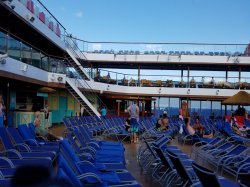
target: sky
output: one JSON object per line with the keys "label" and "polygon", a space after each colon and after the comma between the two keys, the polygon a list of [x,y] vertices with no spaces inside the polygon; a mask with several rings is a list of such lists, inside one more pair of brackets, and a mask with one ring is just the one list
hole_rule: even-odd
{"label": "sky", "polygon": [[76,37],[89,41],[93,41],[97,42],[104,41],[143,42],[166,42],[183,43],[187,42],[204,43],[241,43],[245,44],[250,42],[250,0],[73,0],[40,0],[65,27],[68,33],[72,33]]}
{"label": "sky", "polygon": [[[95,42],[130,42],[175,43],[205,43],[248,44],[250,41],[250,0],[40,0],[53,14],[67,30],[67,32],[78,38],[88,41]],[[148,45],[144,46],[143,50],[170,50],[168,49],[163,49],[162,45]],[[99,44],[95,44],[94,48],[100,50],[103,46]],[[193,50],[203,51],[202,48]],[[136,50],[130,46],[128,47],[132,50]],[[238,76],[234,74],[230,76]]]}

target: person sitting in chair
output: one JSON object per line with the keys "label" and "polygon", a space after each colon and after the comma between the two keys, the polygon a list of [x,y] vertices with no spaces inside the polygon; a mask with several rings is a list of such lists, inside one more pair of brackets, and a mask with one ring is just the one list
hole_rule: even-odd
{"label": "person sitting in chair", "polygon": [[54,135],[48,132],[48,130],[41,127],[41,121],[40,112],[36,112],[35,115],[34,124],[35,128],[35,132],[37,136],[40,136],[47,140],[52,141],[63,139],[58,137],[57,137]]}
{"label": "person sitting in chair", "polygon": [[[203,134],[203,130],[204,130],[203,126],[200,124],[199,119],[198,117],[196,120],[196,126],[195,128],[190,125],[190,118],[185,118],[184,120],[186,127],[186,128],[190,135],[192,135],[196,134],[200,137],[207,138],[213,138],[213,134],[212,132],[208,134]],[[200,133],[201,131],[202,133],[202,134]],[[196,127],[196,131],[195,129]]]}

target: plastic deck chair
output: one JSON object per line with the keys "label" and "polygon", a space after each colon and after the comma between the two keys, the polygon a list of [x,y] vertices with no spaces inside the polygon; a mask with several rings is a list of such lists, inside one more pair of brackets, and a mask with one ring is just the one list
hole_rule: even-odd
{"label": "plastic deck chair", "polygon": [[230,180],[223,178],[222,177],[218,178],[215,173],[195,163],[192,163],[192,166],[201,183],[203,187],[211,187],[211,183],[213,187],[239,187],[239,185],[230,181]]}
{"label": "plastic deck chair", "polygon": [[124,153],[124,148],[120,146],[112,146],[106,145],[108,146],[103,145],[99,146],[100,145],[96,142],[88,142],[85,140],[84,139],[85,134],[80,133],[83,131],[81,131],[76,128],[73,131],[74,134],[78,140],[81,145],[81,146],[85,147],[89,146],[87,147],[92,147],[96,151],[104,153],[105,152],[113,150],[112,151],[112,156],[113,154],[118,155],[123,155]]}
{"label": "plastic deck chair", "polygon": [[184,165],[183,163],[178,156],[174,153],[170,151],[167,151],[167,155],[168,155],[178,174],[181,179],[182,183],[182,186],[189,186],[198,182],[196,178],[195,174],[192,170],[188,169],[188,167],[191,168],[187,165]]}
{"label": "plastic deck chair", "polygon": [[65,181],[75,187],[80,187],[84,186],[84,180],[88,177],[92,177],[96,181],[95,185],[98,186],[103,187],[101,186],[106,187],[107,185],[100,180],[98,176],[94,174],[88,173],[81,175],[76,175],[72,169],[69,166],[63,156],[60,155],[58,159],[58,167],[57,180],[62,181],[66,180]]}
{"label": "plastic deck chair", "polygon": [[45,145],[54,146],[58,146],[59,144],[59,142],[51,142],[47,141],[39,142],[36,140],[36,136],[35,138],[32,132],[31,134],[31,132],[27,125],[26,124],[22,124],[18,126],[18,130],[23,138],[23,139],[27,141],[27,144],[32,145],[40,144]]}
{"label": "plastic deck chair", "polygon": [[[61,143],[61,151],[64,155],[69,157],[72,162],[76,163],[80,163],[82,161],[87,161],[83,159],[80,158],[72,149],[72,148],[69,143],[67,139],[64,139]],[[94,164],[94,166],[102,171],[127,171],[124,165],[123,164],[115,163],[104,163],[106,164],[96,161],[92,163]]]}
{"label": "plastic deck chair", "polygon": [[[117,163],[125,163],[124,152],[119,150],[111,150],[113,149],[106,150],[94,149],[96,148],[89,146],[83,145],[81,144],[85,142],[80,142],[82,147],[86,149],[86,148],[89,149],[89,152],[92,156],[93,157],[100,162]],[[74,131],[77,139],[79,140],[79,135],[77,131]]]}
{"label": "plastic deck chair", "polygon": [[250,173],[250,159],[249,155],[247,158],[245,155],[241,155],[243,156],[240,156],[228,158],[224,161],[221,171],[221,173],[226,172],[230,174],[235,177],[236,181],[238,177],[238,176],[243,173]]}
{"label": "plastic deck chair", "polygon": [[[29,149],[26,147],[22,145],[15,145],[17,146],[12,145],[11,139],[10,138],[5,127],[1,127],[0,130],[0,137],[3,145],[5,149],[5,151],[1,152],[0,151],[0,155],[7,155],[11,158],[26,158],[24,159],[33,158],[38,158],[47,157],[51,159],[52,161],[55,157],[55,153],[53,152],[48,152],[50,151],[44,152],[46,151],[40,152],[33,152]],[[28,149],[24,150],[27,152],[19,152],[19,150],[23,150],[24,147]]]}
{"label": "plastic deck chair", "polygon": [[[32,151],[52,151],[56,155],[57,152],[59,152],[59,146],[53,146],[38,144],[36,141],[32,140],[27,140],[25,141],[17,129],[13,127],[10,127],[6,129],[12,138],[12,139],[15,143],[15,144],[19,145],[19,149],[23,150],[30,149]],[[22,146],[24,146],[24,149],[21,149]],[[29,142],[32,142],[32,145],[30,145],[31,143]]]}
{"label": "plastic deck chair", "polygon": [[3,168],[14,168],[19,166],[28,165],[39,165],[44,166],[49,168],[52,167],[52,163],[51,159],[45,158],[29,159],[10,159],[6,157],[0,157],[0,167]]}
{"label": "plastic deck chair", "polygon": [[98,140],[94,139],[92,135],[86,126],[79,126],[80,133],[81,132],[84,136],[86,141],[89,142],[96,142],[98,145],[103,146],[111,146],[122,147],[120,148],[124,149],[123,146],[124,145],[119,142],[114,142],[108,141]]}
{"label": "plastic deck chair", "polygon": [[84,180],[85,184],[92,185],[102,182],[106,183],[109,185],[120,185],[133,184],[137,183],[133,177],[127,172],[121,172],[117,173],[112,171],[110,172],[101,172],[97,170],[96,169],[93,165],[84,163],[84,164],[83,168],[73,164],[69,164],[65,161],[69,158],[64,157],[64,155],[63,154],[58,157],[62,157],[70,168],[73,173],[80,176],[92,174],[93,175],[97,177],[87,176]]}

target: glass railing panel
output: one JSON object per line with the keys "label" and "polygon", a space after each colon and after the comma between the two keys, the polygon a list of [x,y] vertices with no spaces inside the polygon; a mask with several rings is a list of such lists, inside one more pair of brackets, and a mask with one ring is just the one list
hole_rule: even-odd
{"label": "glass railing panel", "polygon": [[0,33],[0,53],[5,54],[7,51],[7,35],[1,32]]}
{"label": "glass railing panel", "polygon": [[32,65],[38,68],[41,68],[41,53],[33,49],[32,50]]}
{"label": "glass railing panel", "polygon": [[199,55],[222,56],[244,56],[247,48],[249,44],[219,44],[185,43],[152,43],[120,42],[90,42],[79,40],[78,39],[78,43],[81,42],[83,43],[77,45],[85,47],[82,50],[87,52],[105,54],[128,55],[169,55],[167,54],[174,55]]}
{"label": "glass railing panel", "polygon": [[46,56],[42,54],[41,55],[41,69],[48,71],[49,69],[49,63],[48,65],[49,61],[49,58]]}
{"label": "glass railing panel", "polygon": [[21,61],[28,64],[32,65],[32,48],[31,48],[25,44],[22,44],[21,49]]}
{"label": "glass railing panel", "polygon": [[16,40],[11,37],[9,37],[8,40],[8,55],[12,58],[17,59],[15,60],[20,60],[21,56],[21,50],[20,52],[21,47],[21,43],[20,42]]}

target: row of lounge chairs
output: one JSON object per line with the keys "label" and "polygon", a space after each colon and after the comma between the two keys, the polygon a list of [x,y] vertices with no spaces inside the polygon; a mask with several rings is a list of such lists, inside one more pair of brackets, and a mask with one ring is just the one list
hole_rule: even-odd
{"label": "row of lounge chairs", "polygon": [[193,52],[189,51],[153,51],[145,51],[143,52],[130,50],[121,50],[117,52],[113,50],[95,50],[91,53],[105,54],[109,54],[126,55],[162,55],[196,55],[200,55],[205,56],[203,55],[214,56],[246,56],[242,53],[238,52],[231,53],[227,52],[210,52],[206,53],[202,51],[197,51]]}
{"label": "row of lounge chairs", "polygon": [[[130,186],[140,186],[135,179],[127,170],[125,164],[124,152],[124,148],[122,143],[118,141],[113,142],[109,142],[102,140],[98,140],[94,139],[92,135],[95,134],[97,135],[103,133],[108,129],[107,124],[108,123],[104,124],[99,118],[87,117],[81,116],[80,118],[76,117],[69,118],[65,118],[64,122],[67,127],[67,138],[71,145],[81,157],[85,162],[81,161],[81,166],[85,172],[93,172],[99,176],[101,180],[105,182],[107,185]],[[70,150],[71,146],[67,145],[65,146]],[[79,163],[79,158],[75,162]],[[72,158],[72,156],[69,155],[69,158]],[[77,158],[74,155],[73,158]]]}
{"label": "row of lounge chairs", "polygon": [[124,155],[124,146],[119,142],[112,142],[97,140],[93,139],[90,129],[82,123],[77,126],[73,126],[72,124],[77,122],[73,119],[65,119],[72,127],[67,128],[68,132],[65,138],[58,142],[48,142],[40,138],[36,139],[34,131],[34,126],[32,123],[28,125],[25,124],[19,125],[17,129],[12,127],[0,129],[0,136],[3,144],[6,151],[0,152],[0,186],[11,186],[15,172],[19,166],[36,165],[42,166],[52,170],[53,168],[53,163],[57,162],[56,174],[55,181],[64,181],[71,186],[83,186],[87,185],[94,186],[123,186],[138,187],[140,186],[135,179],[126,169]]}
{"label": "row of lounge chairs", "polygon": [[[188,155],[184,154],[181,150],[174,146],[169,146],[168,143],[172,140],[168,137],[164,135],[153,141],[152,140],[144,139],[141,150],[140,155],[138,158],[141,165],[143,171],[151,175],[154,180],[158,182],[163,186],[176,186],[174,185],[183,186],[201,186],[205,187],[214,186],[239,186],[239,184],[230,181],[220,176],[217,176],[216,173],[211,171],[204,167],[200,165],[196,162],[190,159]],[[244,181],[240,181],[243,183]]]}

